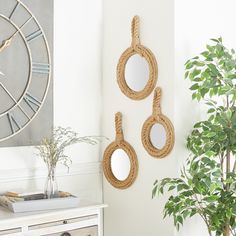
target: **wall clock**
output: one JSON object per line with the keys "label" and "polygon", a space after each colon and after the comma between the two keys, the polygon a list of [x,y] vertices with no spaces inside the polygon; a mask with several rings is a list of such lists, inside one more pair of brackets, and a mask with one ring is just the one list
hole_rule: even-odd
{"label": "wall clock", "polygon": [[52,111],[52,64],[50,48],[52,45],[52,0],[46,0],[25,1],[17,0],[0,0],[0,100],[0,143],[5,146],[32,145],[38,144],[41,138],[49,135],[52,127],[53,114]]}

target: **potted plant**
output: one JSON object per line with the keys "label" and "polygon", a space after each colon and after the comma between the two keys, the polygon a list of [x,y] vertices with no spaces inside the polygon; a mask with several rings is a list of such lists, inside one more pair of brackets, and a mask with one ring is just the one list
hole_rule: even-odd
{"label": "potted plant", "polygon": [[51,138],[45,138],[42,140],[40,145],[35,147],[38,151],[38,156],[42,158],[47,167],[48,172],[46,181],[45,186],[45,194],[47,198],[51,198],[57,195],[58,190],[56,178],[55,173],[56,168],[59,163],[65,166],[69,169],[71,162],[71,158],[65,154],[65,150],[67,147],[76,143],[85,143],[93,145],[97,144],[101,139],[103,137],[97,136],[87,136],[79,137],[77,133],[71,130],[71,128],[55,127],[52,134]]}
{"label": "potted plant", "polygon": [[193,84],[190,88],[192,92],[192,99],[199,101],[204,100],[208,107],[207,118],[195,124],[191,133],[187,139],[187,147],[190,153],[186,166],[182,168],[180,178],[165,178],[159,181],[155,181],[152,193],[153,197],[159,194],[163,194],[164,188],[168,191],[173,191],[165,205],[164,210],[164,217],[168,216],[173,216],[175,225],[178,229],[183,223],[185,219],[197,214],[202,218],[206,225],[210,236],[222,236],[236,235],[236,130],[236,55],[234,49],[230,50],[225,47],[222,42],[222,38],[212,39],[213,44],[207,45],[207,49],[199,55],[187,61],[185,65],[185,78],[190,79]]}

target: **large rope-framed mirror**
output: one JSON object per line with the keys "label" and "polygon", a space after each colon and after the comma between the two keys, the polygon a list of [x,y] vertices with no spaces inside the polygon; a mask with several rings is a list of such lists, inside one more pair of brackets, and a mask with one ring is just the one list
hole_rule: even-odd
{"label": "large rope-framed mirror", "polygon": [[174,128],[171,122],[166,116],[162,114],[161,109],[160,101],[161,99],[161,88],[157,87],[155,90],[154,94],[153,105],[153,112],[151,116],[147,119],[143,125],[142,130],[142,141],[143,145],[148,153],[152,156],[156,158],[163,158],[167,156],[171,151],[173,149],[175,137],[174,130]]}
{"label": "large rope-framed mirror", "polygon": [[154,55],[151,50],[144,46],[140,42],[140,34],[139,29],[140,21],[138,16],[134,16],[132,23],[132,42],[130,47],[123,52],[119,60],[117,67],[117,81],[120,88],[123,94],[130,98],[134,100],[140,100],[146,98],[154,89],[156,85],[158,72],[157,64],[156,59]]}
{"label": "large rope-framed mirror", "polygon": [[127,188],[134,183],[137,176],[138,170],[138,163],[137,156],[134,149],[128,142],[124,140],[124,137],[122,127],[122,115],[119,111],[115,116],[116,137],[114,142],[111,143],[105,150],[103,158],[103,171],[106,178],[110,184],[116,188],[123,189]]}

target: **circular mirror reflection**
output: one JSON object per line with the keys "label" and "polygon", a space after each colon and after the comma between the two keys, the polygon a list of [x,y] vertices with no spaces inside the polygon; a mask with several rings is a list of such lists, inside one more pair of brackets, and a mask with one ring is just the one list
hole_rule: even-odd
{"label": "circular mirror reflection", "polygon": [[150,132],[150,140],[153,146],[159,149],[161,149],[165,146],[166,140],[166,133],[165,129],[162,124],[157,123],[153,125]]}
{"label": "circular mirror reflection", "polygon": [[125,80],[130,89],[131,89],[138,92],[143,90],[148,82],[149,78],[149,65],[145,58],[140,56],[139,54],[135,54],[129,58],[126,64],[125,71]]}
{"label": "circular mirror reflection", "polygon": [[113,175],[119,180],[122,181],[126,179],[129,175],[131,166],[130,165],[130,161],[129,157],[126,152],[122,149],[116,149],[113,153],[111,157],[111,167]]}

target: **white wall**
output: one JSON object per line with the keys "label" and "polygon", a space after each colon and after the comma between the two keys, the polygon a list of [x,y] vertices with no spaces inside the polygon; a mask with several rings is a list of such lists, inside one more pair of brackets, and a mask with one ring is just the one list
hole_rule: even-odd
{"label": "white wall", "polygon": [[[234,31],[236,1],[232,0],[225,1],[217,0],[202,0],[198,1],[190,0],[181,0],[175,1],[175,7],[173,1],[141,0],[137,1],[131,0],[104,0],[105,5],[104,14],[104,74],[103,78],[104,114],[103,126],[105,134],[114,139],[114,112],[121,111],[124,115],[124,130],[126,138],[134,147],[138,155],[140,168],[138,178],[132,187],[126,190],[116,190],[104,179],[104,197],[109,206],[105,211],[105,236],[131,235],[140,236],[147,235],[152,236],[157,235],[170,236],[174,235],[183,236],[190,236],[207,235],[206,228],[201,219],[195,217],[187,221],[179,232],[175,232],[172,221],[162,221],[162,208],[166,199],[162,198],[151,200],[150,195],[153,179],[174,175],[185,161],[188,155],[185,146],[186,138],[195,122],[204,117],[203,106],[191,101],[191,94],[188,89],[190,86],[189,82],[184,80],[184,62],[202,51],[211,38],[222,36],[227,46],[236,48],[236,35]],[[164,92],[162,104],[163,110],[172,120],[175,126],[176,140],[174,152],[164,160],[155,160],[148,156],[142,146],[140,138],[140,130],[143,122],[151,111],[151,96],[141,102],[133,101],[127,98],[120,92],[116,82],[116,64],[121,53],[130,43],[130,30],[129,25],[131,18],[136,14],[141,16],[141,40],[143,44],[151,48],[157,57],[159,68],[159,74],[158,85],[162,87]]]}
{"label": "white wall", "polygon": [[[199,120],[204,118],[204,114],[201,111],[203,107],[196,103],[191,101],[191,94],[188,89],[190,86],[189,82],[184,80],[184,64],[186,60],[196,55],[205,50],[205,45],[210,42],[209,38],[219,38],[221,35],[226,46],[236,48],[236,35],[234,31],[234,24],[236,19],[235,14],[236,2],[232,0],[223,1],[219,0],[201,0],[197,1],[191,0],[178,0],[175,4],[175,71],[175,96],[176,100],[175,113],[175,125],[177,138],[176,147],[176,158],[178,158],[179,166],[183,163],[188,154],[184,146],[186,137],[190,132],[194,123]],[[208,235],[204,224],[201,219],[195,217],[185,223],[183,228],[175,235],[182,236],[197,236],[201,235],[204,236]]]}
{"label": "white wall", "polygon": [[[66,1],[56,0],[54,2],[55,7],[54,18],[55,28],[54,37],[55,41],[54,48],[54,60],[55,64],[54,71],[54,117],[55,125],[68,126],[79,132],[81,136],[86,135],[101,135],[100,128],[101,92],[100,88],[101,74],[102,12],[102,0],[89,0],[85,1],[79,0],[70,0]],[[58,176],[59,188],[65,190],[70,191],[83,197],[89,198],[93,200],[101,200],[102,196],[101,187],[101,178],[100,167],[99,146],[92,146],[84,144],[79,144],[72,147],[68,150],[68,154],[73,158],[73,164],[69,175],[64,167],[58,169]],[[31,147],[17,147],[15,148],[0,148],[0,155],[1,159],[0,170],[0,191],[11,190],[25,190],[29,191],[37,189],[41,189],[44,187],[45,171],[44,163],[35,156],[35,150]]]}
{"label": "white wall", "polygon": [[114,120],[114,114],[118,111],[123,112],[123,126],[125,138],[134,148],[137,154],[139,163],[139,169],[138,176],[134,184],[129,188],[125,190],[120,190],[113,188],[104,178],[104,200],[109,206],[105,211],[105,236],[142,236],[146,235],[151,236],[166,236],[173,235],[174,231],[171,220],[163,220],[161,214],[166,197],[161,197],[152,201],[151,196],[152,186],[155,179],[159,179],[168,175],[174,176],[176,168],[176,159],[173,151],[167,158],[160,160],[150,157],[143,148],[141,141],[141,129],[144,122],[151,114],[152,110],[152,95],[145,99],[140,101],[131,100],[124,96],[119,89],[116,80],[116,65],[121,54],[131,43],[130,25],[132,18],[136,14],[140,16],[141,32],[141,42],[146,46],[150,48],[156,56],[159,68],[158,86],[163,88],[162,111],[174,122],[174,99],[173,95],[174,91],[174,0],[118,0],[104,0],[104,44],[103,77],[103,133],[113,141],[115,137]]}

